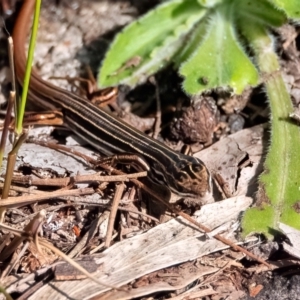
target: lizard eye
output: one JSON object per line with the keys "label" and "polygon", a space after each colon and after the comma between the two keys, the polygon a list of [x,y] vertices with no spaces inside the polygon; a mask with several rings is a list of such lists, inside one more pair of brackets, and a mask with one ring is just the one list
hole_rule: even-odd
{"label": "lizard eye", "polygon": [[203,166],[199,164],[195,165],[192,165],[191,168],[195,173],[201,172],[203,170]]}

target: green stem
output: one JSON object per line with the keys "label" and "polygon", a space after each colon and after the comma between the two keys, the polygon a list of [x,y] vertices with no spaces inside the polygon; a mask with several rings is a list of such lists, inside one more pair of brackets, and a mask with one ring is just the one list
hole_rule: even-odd
{"label": "green stem", "polygon": [[3,294],[6,299],[7,300],[13,300],[13,299],[6,291],[4,287],[0,286],[0,293]]}
{"label": "green stem", "polygon": [[271,122],[271,142],[264,166],[265,170],[259,179],[260,189],[258,195],[258,203],[259,209],[255,208],[247,211],[244,220],[244,228],[247,233],[255,231],[264,233],[270,237],[270,229],[278,228],[278,221],[283,222],[293,227],[300,229],[300,219],[294,205],[300,200],[300,153],[299,149],[300,141],[300,128],[289,119],[289,115],[293,109],[292,103],[281,74],[277,56],[273,49],[273,43],[272,39],[264,28],[258,25],[253,25],[243,32],[252,45],[256,58],[257,63],[262,74],[265,85],[271,111],[270,124]]}
{"label": "green stem", "polygon": [[[24,131],[19,137],[14,145],[12,150],[11,151],[8,155],[6,170],[4,185],[2,191],[1,200],[7,199],[9,195],[9,192],[13,176],[13,173],[15,166],[17,155],[18,152],[21,146],[24,142],[26,139],[28,135],[28,131],[24,129]],[[0,222],[3,222],[6,211],[6,207],[1,207],[0,210]]]}
{"label": "green stem", "polygon": [[25,74],[24,79],[23,90],[17,119],[16,124],[16,132],[17,136],[21,134],[23,126],[23,121],[25,110],[26,102],[28,91],[29,84],[32,65],[33,61],[34,51],[36,40],[38,28],[40,11],[41,4],[41,0],[36,0],[36,4],[35,9],[33,24],[28,53],[28,55]]}

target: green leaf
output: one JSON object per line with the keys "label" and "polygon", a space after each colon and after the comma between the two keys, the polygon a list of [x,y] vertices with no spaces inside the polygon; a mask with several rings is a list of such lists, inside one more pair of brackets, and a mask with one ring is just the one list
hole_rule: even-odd
{"label": "green leaf", "polygon": [[174,0],[162,4],[144,16],[129,25],[116,37],[109,50],[102,65],[98,81],[100,87],[112,86],[121,83],[125,83],[133,86],[138,83],[142,82],[149,76],[161,68],[170,63],[173,56],[181,47],[185,37],[197,22],[205,15],[206,9],[200,6],[197,0]]}
{"label": "green leaf", "polygon": [[300,5],[299,0],[270,0],[274,5],[285,12],[288,18],[298,20],[300,19]]}
{"label": "green leaf", "polygon": [[175,68],[179,68],[182,63],[187,61],[191,56],[196,51],[206,35],[207,27],[207,22],[206,18],[203,18],[200,23],[196,25],[194,29],[186,36],[186,41],[180,48],[178,53],[173,57],[173,61],[175,64]]}
{"label": "green leaf", "polygon": [[201,6],[208,7],[213,7],[217,5],[217,4],[222,2],[224,0],[198,0],[198,1]]}
{"label": "green leaf", "polygon": [[236,7],[237,17],[243,25],[248,26],[253,23],[269,27],[278,27],[284,24],[287,20],[287,19],[284,13],[276,8],[272,4],[265,0],[253,0],[249,1],[245,0],[236,1]]}
{"label": "green leaf", "polygon": [[243,217],[242,221],[243,235],[244,237],[251,233],[259,233],[264,234],[268,237],[272,237],[272,232],[277,226],[278,225],[273,223],[273,220],[275,220],[275,214],[274,209],[270,206],[265,205],[267,206],[261,207],[254,207],[247,210],[246,211]]}
{"label": "green leaf", "polygon": [[210,23],[207,30],[206,35],[202,43],[193,55],[180,69],[180,73],[184,78],[183,86],[185,91],[190,94],[197,94],[209,89],[213,89],[218,87],[231,88],[237,94],[241,94],[246,87],[250,85],[258,85],[258,73],[255,67],[242,48],[236,37],[234,26],[234,16],[235,12],[233,8],[228,6],[219,7],[210,17]]}

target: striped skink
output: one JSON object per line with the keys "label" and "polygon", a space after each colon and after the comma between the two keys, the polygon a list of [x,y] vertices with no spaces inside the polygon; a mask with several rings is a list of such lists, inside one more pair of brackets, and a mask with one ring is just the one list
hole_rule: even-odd
{"label": "striped skink", "polygon": [[[62,89],[42,79],[33,68],[31,76],[29,92],[29,98],[38,103],[46,109],[60,109],[63,114],[65,124],[76,134],[97,150],[106,155],[112,155],[122,153],[131,153],[140,155],[146,160],[150,168],[149,175],[153,181],[168,187],[171,191],[178,196],[183,196],[204,198],[211,193],[211,177],[209,172],[203,162],[197,158],[179,153],[172,150],[163,144],[151,138],[84,99],[68,91]],[[15,67],[18,80],[22,84],[24,76],[26,62],[25,47],[27,37],[30,27],[31,16],[34,10],[35,0],[25,0],[22,7],[14,28],[13,34]]]}

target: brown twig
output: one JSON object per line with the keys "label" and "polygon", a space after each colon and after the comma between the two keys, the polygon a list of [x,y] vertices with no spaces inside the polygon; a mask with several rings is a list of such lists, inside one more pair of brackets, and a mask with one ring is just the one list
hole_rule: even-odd
{"label": "brown twig", "polygon": [[[40,226],[44,219],[46,214],[44,210],[41,210],[35,217],[35,218],[30,221],[28,225],[24,228],[23,234],[20,236],[16,236],[8,246],[2,251],[1,256],[1,261],[3,261],[7,259],[17,248],[23,241],[27,240],[28,236],[34,234],[39,230]],[[1,227],[5,228],[5,225],[1,223]]]}
{"label": "brown twig", "polygon": [[99,280],[93,276],[77,263],[72,259],[48,242],[42,239],[39,239],[39,241],[40,245],[45,247],[49,249],[69,263],[74,267],[85,275],[90,279],[100,285],[110,289],[122,290],[123,289],[110,285],[109,285]]}
{"label": "brown twig", "polygon": [[[17,84],[17,80],[15,74],[15,69],[14,54],[13,56],[14,50],[14,46],[12,37],[8,37],[8,46],[9,62],[11,74],[12,82],[12,89],[11,91],[14,95],[14,101],[16,101],[16,94],[18,97]],[[16,115],[17,105],[15,105],[15,116]]]}
{"label": "brown twig", "polygon": [[53,272],[49,272],[50,267],[49,269],[48,267],[48,273],[44,276],[42,280],[30,286],[26,291],[22,293],[20,297],[17,298],[17,300],[27,300],[32,294],[43,286],[48,281],[49,281],[53,274]]}
{"label": "brown twig", "polygon": [[[11,273],[11,272],[15,267],[18,262],[20,262],[20,260],[29,246],[29,242],[28,241],[24,241],[26,242],[22,245],[22,248],[20,252],[18,253],[15,252],[10,262],[7,266],[3,271],[1,275],[1,277],[2,279],[6,277],[7,275]],[[8,248],[10,246],[9,244]]]}
{"label": "brown twig", "polygon": [[149,80],[155,87],[156,108],[155,121],[154,130],[152,136],[155,139],[157,139],[161,129],[161,119],[162,115],[161,110],[161,103],[160,99],[159,88],[154,76],[151,76]]}
{"label": "brown twig", "polygon": [[[42,193],[44,192],[31,188],[33,187],[27,188],[22,187],[18,186],[15,186],[11,185],[10,188],[10,192],[13,191],[21,193],[33,194],[37,194]],[[4,185],[1,181],[0,183],[0,188],[1,190],[4,186]]]}
{"label": "brown twig", "polygon": [[31,203],[42,201],[48,199],[56,198],[66,196],[78,196],[92,194],[95,192],[93,188],[82,188],[84,189],[66,190],[62,190],[51,192],[46,192],[33,195],[28,195],[16,197],[10,197],[7,199],[1,201],[0,203],[0,207],[12,207],[30,204]]}
{"label": "brown twig", "polygon": [[[255,255],[248,251],[242,247],[235,244],[234,243],[218,234],[216,235],[213,236],[213,237],[237,251],[239,251],[243,253],[249,257],[260,263],[265,265],[269,268],[271,268],[271,265],[270,265],[265,261],[261,259]],[[180,216],[181,216],[195,225],[206,233],[208,233],[212,231],[207,227],[199,223],[192,218],[188,215],[180,211],[175,212]],[[173,210],[174,212],[174,207]]]}
{"label": "brown twig", "polygon": [[129,209],[125,207],[118,207],[118,210],[124,211],[135,214],[142,216],[153,221],[158,224],[162,223],[156,218],[140,211],[136,211],[132,209]]}
{"label": "brown twig", "polygon": [[117,184],[116,189],[110,210],[110,214],[108,224],[107,231],[105,239],[105,248],[107,248],[110,246],[111,240],[113,234],[113,230],[115,221],[116,215],[121,198],[125,188],[125,185],[122,183],[118,185]]}
{"label": "brown twig", "polygon": [[3,128],[1,137],[0,148],[0,164],[2,165],[5,148],[6,143],[9,130],[9,125],[11,121],[11,115],[15,99],[15,92],[10,92],[7,108],[3,125]]}
{"label": "brown twig", "polygon": [[[123,289],[110,285],[109,285],[99,280],[93,276],[82,267],[76,262],[51,244],[45,240],[37,237],[39,245],[49,249],[67,262],[69,263],[75,268],[81,272],[90,279],[100,285],[110,289],[122,290]],[[39,228],[40,227],[40,223],[34,222],[39,219],[37,218],[36,220],[32,220],[25,228],[23,233],[16,236],[16,239],[22,239],[22,241],[27,240],[25,241],[33,242],[34,241],[35,229]],[[1,224],[1,227],[8,228],[13,231],[16,231],[12,229],[14,228],[9,228],[9,227],[4,225],[5,224]],[[1,259],[3,260],[6,258],[3,258],[3,253],[1,253]],[[41,213],[39,217],[43,216],[45,214]],[[34,230],[33,231],[29,231],[29,227]],[[25,230],[27,230],[27,235],[25,231]],[[28,226],[30,225],[34,227],[32,227]]]}
{"label": "brown twig", "polygon": [[[90,255],[95,253],[101,250],[105,247],[105,243],[104,242],[102,243],[93,249],[89,252]],[[118,232],[117,232],[112,236],[112,240],[118,236]]]}
{"label": "brown twig", "polygon": [[[207,233],[211,231],[210,229],[204,226],[196,221],[188,215],[184,213],[177,210],[170,204],[152,189],[149,188],[141,182],[136,179],[130,179],[134,184],[165,205],[169,210],[182,217],[193,224],[200,229]],[[215,235],[214,237],[230,247],[231,247],[237,251],[241,251],[241,252],[250,257],[256,261],[265,265],[269,268],[272,268],[267,262],[254,255],[245,249],[241,247],[236,245],[229,240],[225,238],[220,235]],[[97,161],[77,151],[70,151],[67,147],[56,145],[59,149],[63,151],[70,152],[78,156],[83,158],[90,163],[97,164]],[[101,166],[104,169],[119,175],[124,173],[120,171],[114,169],[105,165]],[[43,142],[42,146],[47,146],[47,144]]]}
{"label": "brown twig", "polygon": [[23,176],[13,177],[13,182],[38,186],[59,186],[64,187],[70,184],[83,183],[87,183],[95,181],[102,182],[114,182],[127,181],[130,179],[135,178],[146,177],[148,172],[144,171],[130,174],[116,175],[109,175],[103,176],[99,173],[83,175],[76,175],[71,177],[59,178],[35,178],[32,176]]}
{"label": "brown twig", "polygon": [[93,221],[91,225],[89,230],[84,235],[76,245],[71,251],[68,255],[71,258],[77,257],[85,248],[88,242],[93,238],[101,223],[105,221],[108,217],[109,212],[108,211],[104,211],[98,218]]}
{"label": "brown twig", "polygon": [[[29,220],[35,217],[38,213],[39,212],[36,212],[28,215],[24,214],[20,217],[13,220],[11,220],[11,223],[15,224],[24,222],[25,220]],[[67,204],[63,204],[54,206],[50,206],[44,209],[46,212],[50,212],[58,210],[62,208],[63,208],[75,205],[73,204],[75,203],[65,203]],[[15,208],[14,208],[10,210],[15,210]],[[80,204],[82,204],[81,202]],[[0,252],[1,254],[1,250]]]}

